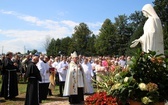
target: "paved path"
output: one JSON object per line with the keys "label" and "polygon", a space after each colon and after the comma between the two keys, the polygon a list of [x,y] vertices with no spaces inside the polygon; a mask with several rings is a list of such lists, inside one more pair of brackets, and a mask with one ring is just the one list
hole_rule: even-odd
{"label": "paved path", "polygon": [[[48,103],[44,103],[40,105],[69,105],[69,102],[67,97],[59,97],[58,99],[57,97],[57,100],[53,102]],[[72,104],[75,105],[84,105],[84,103],[80,104]],[[85,98],[89,95],[85,95],[84,98],[87,99]],[[60,98],[60,101],[59,99]]]}
{"label": "paved path", "polygon": [[[40,104],[43,105],[70,105],[67,97],[57,97],[56,99],[54,98],[55,96],[51,96],[52,99],[52,97],[56,100],[55,101],[47,103]],[[84,98],[85,99],[90,95],[85,95]],[[72,104],[75,105],[85,105],[83,104]],[[168,101],[167,103],[164,105],[168,105]]]}
{"label": "paved path", "polygon": [[[47,103],[41,105],[69,105],[69,102],[67,101],[57,101],[55,102]],[[85,105],[83,104],[74,104],[77,105]],[[164,104],[167,105],[168,105],[168,103]]]}
{"label": "paved path", "polygon": [[[43,101],[40,105],[69,105],[69,102],[67,97],[63,97],[53,96],[48,96],[47,100]],[[23,95],[18,95],[20,96],[16,97],[16,99],[12,101],[7,101],[7,102],[3,99],[5,98],[0,97],[0,105],[24,105],[25,98],[25,94],[21,94]],[[76,105],[85,105],[83,104],[73,104]],[[85,100],[86,98],[87,97],[89,96],[87,95],[85,95]],[[168,103],[164,104],[167,105],[168,105]]]}

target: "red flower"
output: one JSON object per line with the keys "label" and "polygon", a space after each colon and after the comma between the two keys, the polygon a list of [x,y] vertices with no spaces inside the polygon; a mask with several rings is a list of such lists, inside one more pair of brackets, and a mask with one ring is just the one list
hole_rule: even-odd
{"label": "red flower", "polygon": [[118,102],[117,98],[111,96],[107,96],[106,92],[98,92],[92,95],[87,97],[85,101],[85,105],[121,105],[120,102]]}

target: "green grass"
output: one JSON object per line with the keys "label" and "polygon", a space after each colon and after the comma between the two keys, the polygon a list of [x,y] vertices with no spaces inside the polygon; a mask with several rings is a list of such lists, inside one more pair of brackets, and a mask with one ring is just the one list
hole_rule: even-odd
{"label": "green grass", "polygon": [[[15,98],[17,99],[11,100],[6,100],[2,97],[0,97],[0,105],[24,105],[26,92],[27,87],[27,83],[22,82],[24,81],[19,81],[18,86],[19,95]],[[59,97],[56,96],[59,94],[59,88],[60,87],[56,86],[54,91],[52,91],[52,94],[55,96],[49,96],[48,95],[47,100],[43,100],[42,103],[46,103],[51,102],[58,100],[65,100],[65,98],[63,99]],[[0,92],[1,90],[2,80],[2,76],[0,74]]]}
{"label": "green grass", "polygon": [[[6,100],[2,97],[0,97],[0,105],[24,105],[26,92],[27,87],[27,83],[22,82],[24,81],[19,81],[18,86],[19,95],[15,98],[17,99],[10,101],[12,100]],[[49,96],[48,95],[47,100],[43,100],[42,103],[47,103],[57,101],[69,100],[68,99],[67,97],[58,97],[59,91],[59,86],[56,86],[54,91],[52,91],[52,94],[55,96]],[[1,74],[0,76],[0,90],[1,92],[1,87],[2,83]],[[96,87],[94,88],[95,92],[97,91]]]}
{"label": "green grass", "polygon": [[[22,82],[23,81],[19,81],[18,86],[19,94],[22,94],[26,92],[27,84]],[[2,80],[2,76],[0,74],[0,92],[1,90]]]}
{"label": "green grass", "polygon": [[[18,86],[19,94],[21,94],[26,93],[27,85],[27,83],[22,82],[24,81],[19,81]],[[54,92],[53,90],[53,94],[59,94],[59,88],[60,87],[56,86]],[[2,80],[2,76],[0,74],[0,92],[1,90]]]}

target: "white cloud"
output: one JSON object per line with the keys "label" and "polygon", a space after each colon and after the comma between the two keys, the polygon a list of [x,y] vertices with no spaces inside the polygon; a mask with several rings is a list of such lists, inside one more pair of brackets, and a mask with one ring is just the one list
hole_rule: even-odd
{"label": "white cloud", "polygon": [[14,15],[17,14],[13,11],[10,11],[0,10],[0,12],[4,14]]}
{"label": "white cloud", "polygon": [[102,22],[98,22],[94,23],[86,22],[87,25],[91,27],[90,28],[100,27],[103,23]]}
{"label": "white cloud", "polygon": [[1,38],[3,37],[7,37],[7,39],[6,39],[2,41],[1,40],[0,46],[0,50],[2,45],[4,48],[3,47],[3,52],[5,53],[9,51],[15,52],[19,52],[24,53],[24,46],[25,46],[27,50],[31,50],[36,49],[39,51],[43,52],[45,51],[44,47],[45,39],[46,41],[46,36],[50,36],[51,38],[55,38],[55,39],[59,38],[63,38],[67,36],[69,35],[67,34],[71,35],[72,32],[68,32],[72,30],[68,30],[64,28],[60,29],[62,30],[56,31],[58,30],[52,31],[53,30],[47,31],[43,31],[31,30],[27,31],[29,30],[22,31],[24,30],[10,30],[0,31]]}
{"label": "white cloud", "polygon": [[[1,46],[3,46],[3,52],[5,53],[10,50],[10,51],[15,52],[19,52],[23,53],[24,51],[24,46],[25,46],[27,50],[37,49],[38,51],[40,50],[44,51],[44,44],[46,37],[46,36],[50,36],[51,38],[55,38],[55,39],[59,38],[63,38],[67,36],[71,36],[73,34],[74,28],[74,27],[80,23],[69,20],[56,21],[47,19],[43,20],[41,20],[37,17],[26,15],[21,14],[13,11],[10,11],[0,10],[0,13],[5,14],[12,15],[26,22],[33,24],[33,25],[38,27],[45,28],[45,30],[43,31],[33,29],[31,30],[18,30],[10,29],[4,30],[0,29],[0,34],[2,39],[3,36],[5,39],[0,41],[2,42],[0,44],[0,49],[2,49]],[[90,22],[86,23],[89,27],[94,33],[95,34],[97,34],[99,29],[98,28],[103,24],[99,22],[95,23],[88,23]]]}
{"label": "white cloud", "polygon": [[[47,20],[49,19],[45,20],[41,20],[36,17],[30,16],[19,16],[19,18],[25,21],[30,22],[35,25],[38,26],[51,30],[53,30],[58,29],[56,30],[61,29],[63,28],[61,27],[73,29],[75,26],[79,24],[79,23],[72,21],[67,20],[61,21],[57,22],[59,21]],[[67,27],[64,27],[65,26]]]}
{"label": "white cloud", "polygon": [[6,52],[10,50],[10,51],[17,52],[22,52],[23,54],[24,50],[23,47],[26,46],[28,51],[28,49],[31,50],[35,49],[40,50],[38,49],[42,50],[42,48],[44,53],[44,45],[46,38],[46,36],[50,36],[52,38],[56,38],[54,39],[66,37],[69,32],[68,30],[63,29],[59,31],[59,32],[51,30],[47,31],[43,31],[31,30],[27,31],[29,30],[22,31],[24,30],[8,30],[2,31],[0,32],[1,36],[2,37],[8,37],[5,40],[1,41],[0,46],[4,46],[4,48],[3,52]]}
{"label": "white cloud", "polygon": [[80,23],[72,22],[74,21],[65,20],[63,21],[61,21],[61,23],[67,25],[69,27],[74,27]]}
{"label": "white cloud", "polygon": [[99,22],[93,23],[87,22],[86,24],[90,27],[88,28],[93,30],[91,31],[96,35],[98,35],[100,31],[99,30],[101,27],[103,23]]}
{"label": "white cloud", "polygon": [[40,20],[38,18],[31,16],[20,16],[18,15],[19,18],[25,20],[23,21],[33,22],[31,23],[36,23]]}

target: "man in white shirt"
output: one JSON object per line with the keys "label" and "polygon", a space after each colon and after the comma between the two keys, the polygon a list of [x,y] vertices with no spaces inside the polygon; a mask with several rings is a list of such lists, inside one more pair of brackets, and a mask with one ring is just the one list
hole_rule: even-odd
{"label": "man in white shirt", "polygon": [[52,62],[52,67],[56,68],[54,69],[57,70],[59,62],[59,61],[58,57],[55,57],[55,59],[53,63]]}
{"label": "man in white shirt", "polygon": [[90,65],[90,61],[89,63],[87,58],[85,58],[83,64],[82,62],[82,67],[84,71],[86,78],[86,82],[88,85],[89,92],[86,94],[90,94],[94,93],[94,90],[92,84],[92,79],[94,75],[91,64]]}
{"label": "man in white shirt", "polygon": [[118,63],[122,68],[125,68],[126,64],[126,61],[124,56],[122,55],[120,58],[120,59]]}
{"label": "man in white shirt", "polygon": [[36,64],[40,72],[41,78],[42,76],[42,80],[43,81],[39,82],[39,99],[40,103],[47,98],[48,91],[49,81],[50,83],[49,78],[50,73],[49,72],[49,68],[50,68],[48,63],[47,63],[49,59],[48,58],[46,55],[44,58],[44,55],[40,55],[39,62]]}
{"label": "man in white shirt", "polygon": [[58,65],[58,67],[57,71],[59,74],[59,86],[60,96],[62,97],[63,96],[63,92],[66,78],[68,67],[67,59],[65,55],[63,58],[63,62],[62,60]]}
{"label": "man in white shirt", "polygon": [[55,76],[55,81],[56,85],[59,85],[59,75],[57,71],[59,63],[60,63],[60,57],[58,55],[56,58],[55,56],[54,63],[53,62],[52,67],[56,68],[55,69],[55,73],[56,71]]}

